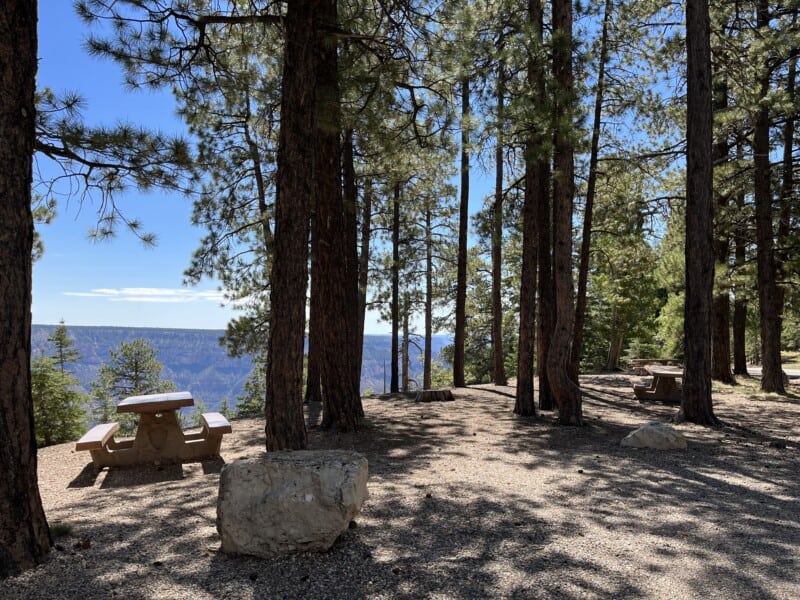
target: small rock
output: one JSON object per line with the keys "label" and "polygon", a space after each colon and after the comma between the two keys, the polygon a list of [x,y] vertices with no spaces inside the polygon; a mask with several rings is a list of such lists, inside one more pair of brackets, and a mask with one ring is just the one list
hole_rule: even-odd
{"label": "small rock", "polygon": [[393,567],[392,569],[392,573],[396,575],[400,573],[401,571],[402,570],[398,567]]}
{"label": "small rock", "polygon": [[358,525],[356,521],[353,520],[352,519],[348,525],[349,530],[350,529],[354,529],[357,528]]}
{"label": "small rock", "polygon": [[683,449],[687,448],[687,440],[679,431],[663,423],[657,421],[653,421],[642,426],[630,433],[621,441],[620,445],[629,447],[642,448],[665,449]]}
{"label": "small rock", "polygon": [[254,582],[258,579],[258,574],[254,572],[253,572],[249,574],[249,579]]}
{"label": "small rock", "polygon": [[163,562],[157,560],[152,563],[152,566],[156,567],[160,567],[163,566]]}

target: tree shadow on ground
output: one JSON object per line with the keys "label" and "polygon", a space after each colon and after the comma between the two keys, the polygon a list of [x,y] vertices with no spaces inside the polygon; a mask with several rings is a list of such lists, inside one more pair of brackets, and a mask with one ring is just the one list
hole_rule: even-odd
{"label": "tree shadow on ground", "polygon": [[[77,486],[75,499],[61,504],[47,516],[75,527],[51,562],[69,564],[70,570],[37,568],[36,581],[60,586],[66,597],[101,598],[123,595],[134,600],[159,597],[234,598],[565,598],[790,598],[800,589],[797,569],[800,518],[797,445],[798,406],[793,402],[753,403],[723,399],[715,406],[725,425],[716,429],[679,425],[690,442],[687,451],[668,452],[620,447],[622,437],[643,422],[670,419],[676,407],[638,403],[625,376],[584,379],[586,427],[559,427],[550,412],[523,419],[512,413],[514,399],[482,389],[457,390],[455,402],[419,404],[407,399],[365,401],[369,427],[357,433],[308,432],[311,449],[344,448],[362,452],[370,462],[370,497],[357,519],[358,526],[345,532],[329,552],[264,560],[220,554],[215,521],[219,475],[197,463],[181,465],[181,477],[152,476],[152,481],[120,484]],[[254,420],[234,423],[236,437],[222,442],[225,461],[262,455],[263,422]],[[0,584],[0,596],[36,598],[23,582]],[[72,483],[87,478],[85,467]]]}

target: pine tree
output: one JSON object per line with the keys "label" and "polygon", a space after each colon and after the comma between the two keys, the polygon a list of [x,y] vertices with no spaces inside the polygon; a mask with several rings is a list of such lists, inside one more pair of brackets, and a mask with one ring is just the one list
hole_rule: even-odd
{"label": "pine tree", "polygon": [[711,81],[710,28],[707,0],[690,0],[687,4],[687,151],[686,250],[686,292],[684,326],[685,358],[681,408],[678,418],[701,424],[713,424],[717,422],[713,412],[711,392],[711,311],[714,275],[712,172],[712,125],[713,121]]}
{"label": "pine tree", "polygon": [[55,359],[44,357],[37,357],[32,360],[31,369],[31,382],[37,445],[41,447],[76,440],[86,429],[86,409],[88,402],[87,396],[77,390],[79,383],[77,379],[63,368]]}
{"label": "pine tree", "polygon": [[[162,364],[157,358],[157,352],[146,339],[139,338],[128,342],[122,342],[118,348],[109,350],[109,363],[102,365],[98,370],[97,377],[91,384],[91,392],[94,400],[93,417],[96,421],[107,422],[113,415],[114,406],[120,401],[129,396],[150,394],[175,391],[174,382],[161,379]],[[113,417],[120,422],[120,431],[122,435],[130,435],[136,430],[136,415],[120,414]]]}
{"label": "pine tree", "polygon": [[38,489],[36,447],[30,375],[31,278],[33,245],[33,220],[31,210],[32,159],[35,140],[35,112],[34,96],[37,62],[37,1],[21,0],[5,4],[0,12],[0,77],[4,83],[0,99],[0,238],[0,271],[4,280],[0,290],[0,386],[0,438],[3,442],[0,454],[0,543],[0,579],[15,575],[44,561],[51,545],[49,531]]}
{"label": "pine tree", "polygon": [[236,401],[235,415],[239,418],[245,418],[258,417],[263,415],[264,407],[264,400],[266,393],[266,371],[263,359],[256,358],[253,363],[253,367],[244,385],[243,394],[237,396]]}
{"label": "pine tree", "polygon": [[69,337],[67,327],[62,319],[59,324],[51,335],[46,339],[54,345],[54,353],[51,357],[60,369],[63,374],[66,370],[66,365],[80,360],[81,356],[77,349],[73,348],[74,340]]}
{"label": "pine tree", "polygon": [[572,280],[572,240],[571,227],[575,185],[574,180],[574,142],[572,138],[572,120],[574,116],[575,95],[572,62],[572,29],[573,19],[571,2],[567,0],[553,0],[553,69],[555,81],[554,133],[553,224],[553,259],[556,321],[547,360],[548,377],[558,409],[559,423],[571,425],[582,425],[582,415],[581,392],[578,383],[571,378],[569,367],[574,320],[574,296]]}

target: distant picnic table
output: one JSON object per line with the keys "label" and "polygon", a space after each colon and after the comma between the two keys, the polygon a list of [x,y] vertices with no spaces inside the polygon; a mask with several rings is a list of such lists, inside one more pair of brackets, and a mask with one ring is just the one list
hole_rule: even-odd
{"label": "distant picnic table", "polygon": [[683,374],[683,369],[672,366],[665,366],[653,364],[644,365],[644,370],[653,377],[647,384],[635,383],[633,387],[636,397],[641,401],[657,401],[679,403],[681,399],[681,388],[677,381]]}
{"label": "distant picnic table", "polygon": [[157,462],[178,462],[218,455],[223,434],[232,432],[230,424],[222,414],[217,412],[203,413],[200,418],[203,429],[197,433],[183,433],[176,413],[180,408],[193,406],[194,402],[190,391],[130,396],[119,403],[117,413],[135,413],[140,416],[135,438],[116,440],[114,436],[119,427],[117,422],[94,425],[76,444],[76,450],[90,450],[94,465],[99,468],[106,466],[124,466]]}
{"label": "distant picnic table", "polygon": [[627,367],[638,375],[644,375],[648,374],[646,367],[651,365],[654,366],[671,366],[680,367],[682,362],[678,359],[666,358],[636,358],[632,359],[627,359]]}

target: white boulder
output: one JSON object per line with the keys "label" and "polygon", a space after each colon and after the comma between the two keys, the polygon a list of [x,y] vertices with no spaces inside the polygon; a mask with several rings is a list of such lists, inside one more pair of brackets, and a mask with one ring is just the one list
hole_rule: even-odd
{"label": "white boulder", "polygon": [[621,442],[621,446],[640,448],[669,449],[683,449],[687,448],[687,441],[681,432],[668,425],[657,421],[653,421],[642,426],[627,435]]}
{"label": "white boulder", "polygon": [[295,552],[324,551],[330,548],[338,536],[347,529],[367,497],[368,462],[364,456],[355,452],[339,450],[274,452],[255,459],[243,459],[224,466],[221,473],[217,512],[217,527],[221,540],[221,550],[228,553],[245,554],[268,558]]}

